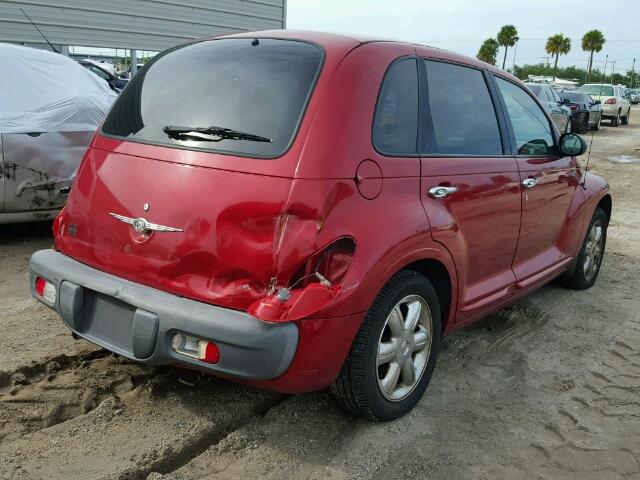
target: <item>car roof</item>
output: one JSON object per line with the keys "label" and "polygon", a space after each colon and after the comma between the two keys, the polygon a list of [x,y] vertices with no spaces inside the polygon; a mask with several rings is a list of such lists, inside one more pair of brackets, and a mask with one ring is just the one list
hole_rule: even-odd
{"label": "car roof", "polygon": [[344,48],[350,45],[354,48],[360,45],[372,43],[393,43],[407,45],[420,48],[421,54],[428,57],[430,52],[436,57],[441,57],[446,53],[446,60],[486,68],[505,77],[520,81],[508,72],[474,58],[449,51],[416,43],[387,38],[354,34],[299,30],[288,30],[274,30],[252,31],[206,38],[201,40],[220,38],[275,38],[305,41],[316,43],[327,49],[331,49],[337,46]]}

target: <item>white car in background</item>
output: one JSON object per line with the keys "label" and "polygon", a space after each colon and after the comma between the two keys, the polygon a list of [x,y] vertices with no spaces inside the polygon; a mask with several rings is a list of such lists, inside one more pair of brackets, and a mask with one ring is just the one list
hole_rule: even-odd
{"label": "white car in background", "polygon": [[579,91],[590,95],[596,100],[600,100],[602,108],[602,118],[611,120],[611,125],[615,127],[621,124],[626,125],[630,122],[631,104],[627,97],[624,87],[607,84],[586,84],[580,87]]}

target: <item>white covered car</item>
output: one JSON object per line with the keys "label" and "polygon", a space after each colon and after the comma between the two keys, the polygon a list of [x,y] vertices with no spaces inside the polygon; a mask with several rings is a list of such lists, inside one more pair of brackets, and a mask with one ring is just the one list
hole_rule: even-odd
{"label": "white covered car", "polygon": [[0,223],[8,223],[52,219],[64,205],[77,168],[89,142],[116,97],[106,83],[68,57],[57,53],[8,44],[0,43],[0,64],[3,68],[0,77]]}

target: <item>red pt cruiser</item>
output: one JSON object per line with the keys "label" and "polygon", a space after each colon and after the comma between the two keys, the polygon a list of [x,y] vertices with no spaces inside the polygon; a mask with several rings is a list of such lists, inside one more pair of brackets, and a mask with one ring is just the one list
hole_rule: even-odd
{"label": "red pt cruiser", "polygon": [[593,286],[601,264],[612,203],[605,180],[585,172],[574,157],[585,152],[585,143],[577,134],[559,134],[535,96],[512,75],[473,59],[417,45],[317,33],[278,31],[250,33],[188,43],[158,55],[134,77],[117,101],[85,154],[66,207],[54,223],[55,249],[36,252],[31,259],[31,284],[34,296],[58,312],[74,334],[138,362],[153,365],[176,364],[282,392],[296,393],[331,387],[342,405],[353,413],[384,421],[405,414],[420,400],[433,373],[442,336],[508,304],[557,277],[568,287],[581,289]]}

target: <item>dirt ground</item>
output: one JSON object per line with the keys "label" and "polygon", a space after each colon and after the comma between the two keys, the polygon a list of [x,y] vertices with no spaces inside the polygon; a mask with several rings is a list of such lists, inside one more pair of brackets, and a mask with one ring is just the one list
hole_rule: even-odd
{"label": "dirt ground", "polygon": [[574,292],[550,284],[511,307],[445,339],[436,372],[424,398],[410,415],[391,423],[377,424],[356,419],[339,410],[326,391],[294,397],[265,392],[181,370],[143,367],[96,348],[84,340],[74,341],[57,316],[31,298],[28,289],[28,258],[33,251],[51,245],[50,223],[0,227],[0,479],[244,479],[248,478],[293,479],[403,478],[640,480],[640,192],[640,108],[635,107],[631,125],[612,129],[607,125],[595,133],[590,169],[608,178],[615,201],[605,257],[598,283],[589,291]]}

